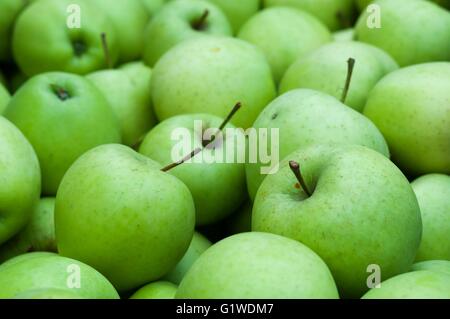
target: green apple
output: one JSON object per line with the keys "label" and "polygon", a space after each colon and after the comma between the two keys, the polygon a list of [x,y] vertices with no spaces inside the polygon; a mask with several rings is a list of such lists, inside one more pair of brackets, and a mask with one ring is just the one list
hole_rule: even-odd
{"label": "green apple", "polygon": [[429,261],[424,261],[416,263],[412,266],[411,270],[413,271],[426,270],[436,272],[443,272],[449,275],[450,275],[450,260],[427,260]]}
{"label": "green apple", "polygon": [[0,115],[1,115],[9,102],[11,97],[7,89],[0,83]]}
{"label": "green apple", "polygon": [[[86,74],[106,66],[106,62],[100,34],[106,33],[111,62],[113,63],[117,60],[119,48],[114,27],[112,23],[105,14],[89,1],[83,0],[41,0],[30,4],[18,18],[14,30],[12,43],[14,58],[22,71],[29,76],[48,71],[62,71],[80,74]],[[76,12],[68,13],[71,5],[78,5],[80,9],[80,29],[70,23],[77,21],[70,16],[76,16]]]}
{"label": "green apple", "polygon": [[122,138],[123,143],[129,146],[135,146],[156,123],[156,117],[154,114],[151,100],[150,87],[152,71],[141,62],[134,62],[125,65],[118,69],[97,71],[88,75],[87,78],[103,93],[119,120]]}
{"label": "green apple", "polygon": [[364,299],[450,299],[450,275],[443,273],[428,271],[412,271],[414,272],[404,273],[381,283],[381,288],[373,288],[362,297]]}
{"label": "green apple", "polygon": [[171,282],[163,281],[158,281],[149,284],[141,288],[130,297],[130,299],[174,299],[177,290],[177,286]]}
{"label": "green apple", "polygon": [[0,70],[0,85],[2,85],[6,87],[8,84],[3,73],[2,72],[1,68]]}
{"label": "green apple", "polygon": [[421,175],[429,173],[439,173],[450,174],[450,168],[450,62],[436,62],[417,65],[401,69],[391,73],[381,80],[374,88],[370,94],[363,113],[373,121],[384,135],[391,149],[393,160],[403,170],[412,175]]}
{"label": "green apple", "polygon": [[6,61],[10,59],[11,55],[11,42],[12,32],[16,18],[27,3],[27,0],[2,0],[0,3],[0,61]]}
{"label": "green apple", "polygon": [[50,196],[55,195],[62,177],[73,162],[86,151],[96,146],[120,141],[120,129],[113,111],[102,94],[95,86],[82,76],[66,73],[55,72],[38,75],[31,79],[16,92],[3,115],[14,123],[24,134],[34,147],[39,159],[42,173],[43,193]]}
{"label": "green apple", "polygon": [[192,113],[208,113],[222,117],[226,116],[229,112],[230,105],[241,102],[243,106],[242,110],[236,115],[232,121],[236,126],[246,128],[250,127],[260,112],[276,95],[276,91],[270,67],[263,54],[254,46],[244,41],[232,38],[211,36],[209,37],[200,37],[183,42],[165,54],[156,65],[153,71],[152,88],[152,95],[156,114],[160,121],[179,114]]}
{"label": "green apple", "polygon": [[[283,158],[299,148],[318,143],[347,144],[353,144],[362,145],[373,149],[389,157],[389,149],[382,135],[372,122],[356,111],[346,106],[333,97],[320,92],[308,89],[298,89],[287,92],[273,101],[263,110],[254,124],[255,129],[268,129],[267,135],[268,139],[267,145],[272,145],[272,129],[278,129],[279,140],[273,141],[279,145],[279,159]],[[255,163],[246,163],[246,170],[247,183],[250,197],[254,198],[257,190],[265,176],[261,172],[262,164],[260,160]],[[274,162],[273,166],[279,164]],[[267,154],[271,153],[267,150]]]}
{"label": "green apple", "polygon": [[[238,139],[245,142],[244,133],[239,131],[232,135],[226,135],[222,143],[218,143],[212,147],[204,147],[208,133],[211,129],[215,134],[224,119],[208,114],[186,114],[172,117],[162,122],[152,129],[144,139],[139,149],[140,153],[161,163],[175,162],[180,158],[173,158],[173,153],[179,143],[185,144],[187,150],[182,150],[176,155],[182,158],[193,149],[199,147],[204,150],[197,156],[201,159],[173,168],[170,173],[184,182],[189,189],[194,199],[196,210],[196,226],[212,224],[223,219],[240,207],[246,198],[245,175],[245,163],[226,162],[228,149],[233,148],[233,154],[240,152]],[[189,141],[182,141],[172,138],[174,133],[181,129],[186,130],[189,134]],[[196,121],[201,121],[200,127],[196,127]],[[235,128],[231,124],[226,128]],[[215,161],[216,155],[221,161]]]}
{"label": "green apple", "polygon": [[21,132],[10,122],[0,115],[0,178],[2,186],[0,189],[0,245],[10,238],[26,225],[31,216],[31,212],[39,199],[41,188],[41,179],[38,160],[32,147]]}
{"label": "green apple", "polygon": [[186,299],[272,299],[315,298],[334,299],[339,297],[333,278],[326,264],[309,248],[293,240],[276,235],[264,233],[253,232],[235,235],[218,242],[201,255],[183,279],[177,291],[176,298]]}
{"label": "green apple", "polygon": [[[397,167],[387,158],[374,150],[358,145],[316,145],[300,149],[289,155],[282,161],[278,172],[267,176],[259,189],[254,202],[252,221],[252,231],[270,232],[297,240],[315,251],[327,264],[333,274],[342,297],[359,297],[367,290],[368,266],[374,264],[380,266],[382,278],[388,278],[409,270],[414,260],[420,242],[422,227],[419,207],[413,191],[407,179]],[[297,179],[293,172],[290,160],[300,164],[302,177]]]}
{"label": "green apple", "polygon": [[164,279],[168,281],[178,285],[182,280],[188,271],[194,263],[200,256],[204,252],[212,245],[210,241],[205,237],[199,233],[195,232],[189,247],[182,259],[178,263],[169,273],[164,276]]}
{"label": "green apple", "polygon": [[168,1],[169,0],[141,0],[145,7],[148,14],[150,18],[154,17],[159,11]]}
{"label": "green apple", "polygon": [[387,74],[399,68],[392,58],[382,50],[370,45],[358,42],[349,41],[345,42],[336,42],[325,45],[310,54],[300,58],[293,64],[289,68],[280,84],[280,94],[296,88],[309,88],[327,93],[338,98],[342,96],[347,75],[347,62],[349,58],[354,58],[355,62],[354,68],[349,91],[345,103],[354,109],[361,112],[365,105],[368,95],[377,82]]}
{"label": "green apple", "polygon": [[206,35],[231,36],[232,33],[230,25],[222,11],[214,5],[208,2],[199,0],[177,0],[169,2],[152,20],[145,31],[145,37],[146,43],[144,48],[143,59],[147,65],[152,66],[168,51],[176,45],[188,39]]}
{"label": "green apple", "polygon": [[253,206],[252,203],[249,199],[238,211],[233,214],[225,221],[226,225],[226,229],[227,233],[231,235],[246,232],[251,232],[251,226],[252,210]]}
{"label": "green apple", "polygon": [[12,266],[10,265],[21,263],[27,260],[32,259],[38,258],[51,256],[55,256],[56,254],[55,253],[47,252],[29,252],[31,253],[27,253],[20,255],[19,255],[4,262],[0,264],[0,269],[1,269],[7,266]]}
{"label": "green apple", "polygon": [[13,257],[27,252],[36,251],[43,251],[56,252],[56,244],[54,226],[54,210],[55,198],[42,198],[32,211],[31,217],[27,225],[23,229],[7,242],[0,246],[0,263]]}
{"label": "green apple", "polygon": [[115,289],[105,277],[93,268],[76,260],[68,258],[62,257],[56,254],[50,254],[30,253],[24,256],[38,254],[32,257],[23,257],[24,255],[13,258],[10,262],[0,265],[0,299],[12,298],[32,290],[43,289],[61,289],[70,294],[71,292],[79,296],[79,298],[98,299],[116,299],[119,297]]}
{"label": "green apple", "polygon": [[306,54],[319,47],[325,43],[331,41],[331,35],[328,29],[315,17],[305,12],[293,8],[281,7],[276,7],[263,10],[248,20],[239,31],[238,37],[255,45],[261,49],[264,53],[271,66],[276,82],[278,83],[286,70],[296,59]]}
{"label": "green apple", "polygon": [[235,34],[239,31],[242,25],[251,17],[259,11],[260,7],[260,0],[244,0],[246,1],[238,0],[207,0],[210,2],[215,4],[222,9],[222,10],[227,16],[230,23]]}
{"label": "green apple", "polygon": [[75,292],[76,291],[66,289],[58,288],[45,288],[41,289],[35,289],[23,292],[18,294],[13,297],[13,299],[29,300],[42,299],[52,299],[65,300],[80,299],[84,299]]}
{"label": "green apple", "polygon": [[417,261],[441,259],[450,260],[450,176],[441,174],[429,174],[421,177],[412,182],[412,186],[414,190],[420,206],[423,224],[423,231],[422,240],[416,258]]}
{"label": "green apple", "polygon": [[351,26],[352,24],[353,18],[355,11],[353,0],[338,0],[340,1],[332,0],[263,0],[265,7],[278,6],[291,6],[310,13],[319,19],[332,31]]}
{"label": "green apple", "polygon": [[354,38],[354,34],[355,32],[353,28],[349,28],[341,30],[340,30],[333,33],[332,36],[333,40],[337,42],[341,42],[352,41]]}
{"label": "green apple", "polygon": [[191,194],[186,186],[175,177],[160,170],[160,164],[122,145],[111,144],[100,146],[84,154],[73,164],[64,177],[56,197],[55,224],[58,251],[63,255],[82,261],[96,268],[110,280],[119,291],[131,290],[149,282],[159,279],[173,268],[185,253],[193,236],[195,221],[195,209]]}
{"label": "green apple", "polygon": [[58,288],[46,288],[42,289],[36,289],[28,291],[23,292],[18,294],[13,297],[15,299],[29,300],[36,299],[59,299],[57,300],[66,299],[83,299],[75,292],[71,290]]}
{"label": "green apple", "polygon": [[434,4],[427,1],[395,0],[397,1],[385,0],[379,0],[374,3],[379,6],[381,17],[381,26],[378,28],[371,25],[368,21],[374,13],[370,12],[366,12],[361,15],[355,28],[356,32],[356,38],[360,41],[374,45],[383,49],[387,52],[397,61],[400,66],[405,66],[427,62],[438,61],[450,61],[450,12]]}
{"label": "green apple", "polygon": [[149,19],[149,15],[144,5],[141,0],[91,0],[91,2],[96,5],[101,9],[100,12],[105,12],[110,19],[114,27],[120,52],[119,55],[119,62],[129,62],[140,58],[143,52],[144,40],[144,31]]}

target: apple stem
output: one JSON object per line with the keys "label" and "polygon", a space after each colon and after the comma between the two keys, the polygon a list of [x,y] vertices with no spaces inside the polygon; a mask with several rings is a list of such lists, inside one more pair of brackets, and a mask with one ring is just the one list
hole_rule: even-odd
{"label": "apple stem", "polygon": [[344,103],[346,101],[350,86],[352,78],[354,67],[356,62],[355,59],[351,58],[349,58],[347,62],[348,67],[347,71],[347,75],[344,90],[341,98],[341,102]]}
{"label": "apple stem", "polygon": [[212,143],[214,142],[218,135],[222,132],[225,127],[230,121],[237,112],[242,106],[241,102],[237,102],[239,103],[236,103],[231,111],[221,124],[216,133],[212,136],[210,140],[208,142],[207,140],[203,141],[203,146],[206,147]]}
{"label": "apple stem", "polygon": [[207,9],[205,9],[203,13],[198,20],[193,23],[192,26],[195,30],[203,30],[205,26],[205,23],[209,15],[209,10]]}
{"label": "apple stem", "polygon": [[308,189],[302,175],[300,170],[300,166],[298,162],[293,161],[289,161],[289,165],[291,169],[301,186],[304,191],[307,195],[309,197],[311,196],[311,192]]}
{"label": "apple stem", "polygon": [[200,152],[201,152],[202,149],[201,148],[197,148],[183,158],[177,162],[172,163],[161,169],[161,171],[166,172],[186,162],[191,159]]}
{"label": "apple stem", "polygon": [[109,46],[108,46],[106,33],[102,32],[104,33],[101,33],[101,40],[104,53],[105,60],[107,68],[111,69],[112,67],[111,59],[110,57]]}
{"label": "apple stem", "polygon": [[70,96],[68,92],[63,88],[55,84],[51,84],[51,87],[54,92],[58,97],[60,100],[64,101],[70,98]]}

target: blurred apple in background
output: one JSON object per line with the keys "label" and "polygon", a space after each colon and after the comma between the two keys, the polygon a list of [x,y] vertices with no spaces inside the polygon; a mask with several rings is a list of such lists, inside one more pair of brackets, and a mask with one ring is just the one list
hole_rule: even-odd
{"label": "blurred apple in background", "polygon": [[2,186],[0,189],[0,217],[1,221],[0,234],[0,245],[9,239],[25,226],[31,217],[31,213],[34,207],[38,202],[41,190],[41,178],[38,159],[32,147],[21,132],[10,122],[0,115],[0,178]]}
{"label": "blurred apple in background", "polygon": [[260,8],[260,0],[244,0],[246,1],[238,0],[207,0],[212,3],[213,3],[219,7],[226,15],[232,27],[234,34],[236,34],[244,23],[255,14],[257,13]]}
{"label": "blurred apple in background", "polygon": [[[300,148],[311,145],[321,143],[346,144],[356,144],[365,146],[373,149],[388,157],[389,149],[382,135],[372,122],[359,113],[343,104],[335,98],[324,93],[308,89],[296,89],[283,94],[271,102],[261,113],[253,126],[257,129],[268,128],[268,140],[265,152],[270,155],[269,147],[272,143],[272,128],[279,129],[279,160]],[[262,164],[260,160],[256,163],[246,163],[246,170],[247,184],[250,196],[253,200],[260,184],[267,175],[261,174]]]}
{"label": "blurred apple in background", "polygon": [[11,41],[14,24],[16,19],[20,13],[27,3],[27,1],[23,0],[2,0],[0,3],[0,61],[3,62],[10,60],[12,55],[11,48]]}
{"label": "blurred apple in background", "polygon": [[9,102],[11,97],[7,89],[0,83],[0,115],[1,115]]}
{"label": "blurred apple in background", "polygon": [[450,299],[450,275],[444,273],[428,271],[422,270],[424,271],[415,271],[399,275],[382,282],[380,288],[373,288],[361,298],[366,299]]}
{"label": "blurred apple in background", "polygon": [[145,32],[145,46],[143,56],[143,60],[147,65],[152,66],[160,59],[163,54],[176,45],[188,39],[206,35],[231,36],[232,32],[231,28],[227,19],[222,11],[214,5],[206,1],[198,0],[175,0],[167,4],[150,23]]}
{"label": "blurred apple in background", "polygon": [[366,12],[361,15],[355,28],[356,32],[356,39],[374,45],[383,49],[388,53],[397,61],[400,66],[406,66],[420,63],[436,61],[450,61],[450,12],[434,4],[427,1],[395,0],[397,1],[385,0],[379,0],[374,3],[380,6],[381,22],[381,27],[376,28],[367,23],[370,18],[371,12]]}
{"label": "blurred apple in background", "polygon": [[[252,221],[252,230],[259,232],[270,232],[297,240],[312,249],[327,263],[335,279],[342,297],[359,298],[367,289],[368,266],[374,264],[380,266],[382,278],[386,279],[409,270],[414,260],[420,242],[422,227],[420,212],[416,197],[407,179],[398,168],[383,155],[371,149],[357,145],[334,146],[318,144],[307,148],[300,149],[289,155],[282,161],[278,172],[267,176],[259,189],[254,202]],[[295,161],[299,167],[304,183],[300,182],[291,169],[291,161]]]}
{"label": "blurred apple in background", "polygon": [[3,115],[16,125],[24,134],[33,146],[39,158],[42,175],[42,193],[50,196],[55,195],[62,177],[73,162],[86,151],[96,146],[120,141],[120,129],[116,118],[112,109],[108,104],[106,99],[97,88],[86,79],[80,76],[67,73],[54,72],[46,73],[33,77],[16,92]]}
{"label": "blurred apple in background", "polygon": [[298,57],[302,56],[319,47],[325,43],[331,41],[331,35],[327,28],[317,19],[313,16],[305,12],[293,8],[277,7],[266,9],[256,14],[243,25],[238,34],[238,38],[249,42],[260,48],[265,54],[267,59],[271,66],[276,82],[278,83],[286,70]]}
{"label": "blurred apple in background", "polygon": [[118,69],[97,71],[88,75],[87,78],[103,93],[116,115],[119,121],[121,129],[122,141],[125,145],[134,146],[140,142],[144,136],[157,122],[153,109],[150,92],[150,86],[152,73],[151,69],[146,66],[141,62],[134,62],[124,65]]}
{"label": "blurred apple in background", "polygon": [[153,18],[166,3],[169,0],[141,0],[142,4],[143,3],[146,10],[148,14],[150,19]]}
{"label": "blurred apple in background", "polygon": [[325,45],[305,56],[300,58],[293,64],[289,68],[280,84],[280,94],[296,88],[308,88],[313,89],[327,93],[338,98],[342,97],[347,74],[347,62],[349,58],[353,58],[356,62],[354,67],[352,80],[345,104],[360,112],[363,110],[368,96],[371,90],[379,80],[388,73],[398,69],[397,63],[387,54],[376,47],[358,42],[349,41],[345,42],[336,42]]}
{"label": "blurred apple in background", "polygon": [[[119,53],[119,43],[113,24],[106,14],[95,6],[92,1],[80,0],[40,0],[32,3],[20,14],[15,25],[13,36],[13,47],[14,59],[24,73],[29,76],[48,71],[62,71],[80,74],[86,74],[107,66],[101,39],[101,34],[106,33],[109,52],[109,56],[112,64],[116,63]],[[71,5],[79,5],[82,15],[82,28],[73,27],[69,28],[67,24],[68,16],[67,8]]]}
{"label": "blurred apple in background", "polygon": [[[219,143],[208,146],[206,134],[208,129],[216,131],[221,125],[224,120],[219,117],[208,114],[187,114],[172,117],[158,124],[144,139],[140,147],[139,152],[161,163],[168,163],[179,160],[192,150],[198,147],[204,150],[198,155],[201,160],[183,164],[168,172],[183,181],[189,189],[194,199],[196,210],[196,225],[208,225],[222,220],[240,207],[246,198],[245,175],[245,164],[235,161],[227,162],[227,154],[231,148],[234,160],[241,151],[238,140],[244,141],[243,146],[245,151],[245,137],[243,132],[236,132],[232,135],[223,135],[223,139]],[[181,128],[190,133],[189,140],[181,142],[174,137]],[[178,158],[173,158],[173,150],[177,148],[180,143],[187,143],[186,147],[187,151],[181,152]],[[195,121],[201,121],[202,127],[195,127]],[[230,124],[225,128],[236,128]],[[243,107],[241,111],[245,112],[245,107]],[[221,160],[216,161],[216,157]]]}
{"label": "blurred apple in background", "polygon": [[[102,14],[105,13],[110,19],[114,27],[117,42],[119,49],[119,63],[129,62],[140,58],[143,52],[144,40],[144,30],[149,20],[149,16],[143,3],[139,0],[90,0],[90,2],[99,8],[98,14]],[[87,21],[87,18],[83,17],[83,22]]]}
{"label": "blurred apple in background", "polygon": [[[118,299],[119,297],[114,288],[103,275],[91,267],[76,260],[63,257],[56,254],[46,253],[30,253],[16,257],[1,265],[0,266],[0,298],[12,298],[20,294],[31,290],[48,288],[61,289],[69,293],[73,292],[81,298],[100,299]],[[80,281],[79,288],[76,287],[78,283],[77,274]],[[72,289],[68,283],[75,284]],[[74,276],[72,281],[70,275]]]}
{"label": "blurred apple in background", "polygon": [[198,232],[194,232],[192,240],[188,249],[183,257],[173,269],[169,273],[164,276],[164,279],[168,281],[178,285],[195,262],[212,244],[208,239]]}
{"label": "blurred apple in background", "polygon": [[42,198],[32,211],[30,219],[27,224],[23,229],[7,242],[0,246],[0,263],[18,255],[28,252],[40,251],[57,252],[55,235],[54,218],[54,212],[55,198]]}
{"label": "blurred apple in background", "polygon": [[420,177],[411,183],[417,197],[421,211],[423,226],[423,231],[422,240],[416,258],[417,261],[441,259],[450,260],[450,176],[442,174],[431,174]]}
{"label": "blurred apple in background", "polygon": [[158,281],[149,284],[141,288],[132,295],[129,299],[174,299],[177,290],[177,286],[170,282],[162,281]]}
{"label": "blurred apple in background", "polygon": [[363,113],[376,124],[385,137],[392,153],[393,160],[405,173],[415,176],[430,173],[450,174],[450,62],[436,62],[416,65],[398,70],[387,75],[374,87],[369,96]]}
{"label": "blurred apple in background", "polygon": [[340,1],[332,0],[263,0],[263,2],[265,7],[276,6],[290,6],[310,13],[319,19],[332,31],[348,27],[352,25],[356,11],[355,10],[353,0],[338,0]]}
{"label": "blurred apple in background", "polygon": [[297,298],[318,298],[335,299],[339,297],[334,281],[326,264],[309,248],[291,239],[271,234],[254,232],[240,234],[229,237],[217,243],[203,253],[188,272],[178,288],[176,299],[238,299]]}
{"label": "blurred apple in background", "polygon": [[263,54],[254,46],[244,41],[232,38],[208,36],[196,38],[183,42],[167,52],[158,62],[153,70],[152,87],[152,96],[156,114],[160,121],[179,114],[194,113],[209,113],[223,118],[229,113],[230,107],[238,102],[242,102],[243,108],[231,121],[236,127],[249,128],[260,112],[276,95],[276,91],[270,67]]}
{"label": "blurred apple in background", "polygon": [[353,41],[355,32],[353,28],[348,28],[346,29],[340,30],[333,33],[332,36],[333,40],[337,42]]}
{"label": "blurred apple in background", "polygon": [[65,175],[57,194],[55,212],[55,225],[58,251],[62,255],[82,261],[92,266],[106,276],[119,291],[128,291],[160,278],[171,270],[183,256],[188,248],[193,235],[195,222],[195,211],[193,199],[187,187],[175,177],[160,170],[161,165],[125,146],[116,144],[110,144],[97,147],[81,156],[71,167]]}

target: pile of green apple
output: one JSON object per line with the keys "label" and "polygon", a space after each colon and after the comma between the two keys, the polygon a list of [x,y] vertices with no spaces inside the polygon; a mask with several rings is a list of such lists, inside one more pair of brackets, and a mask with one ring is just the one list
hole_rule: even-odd
{"label": "pile of green apple", "polygon": [[[412,0],[54,0],[0,0],[0,298],[39,299],[292,298],[450,298],[450,14],[448,1]],[[260,172],[266,162],[220,163],[208,161],[218,152],[239,152],[238,146],[216,140],[226,128],[233,128],[244,141],[250,129],[258,130],[268,142],[245,146],[269,154],[274,144],[279,154],[268,175]],[[191,153],[173,159],[174,133],[178,128],[192,133]],[[378,12],[382,20],[379,29],[367,23]],[[206,129],[217,129],[209,139],[204,136]],[[205,123],[199,133],[195,122]],[[378,278],[373,286],[369,278]]]}

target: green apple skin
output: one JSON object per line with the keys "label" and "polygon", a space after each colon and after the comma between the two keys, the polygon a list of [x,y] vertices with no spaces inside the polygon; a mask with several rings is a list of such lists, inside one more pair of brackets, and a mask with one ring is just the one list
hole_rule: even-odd
{"label": "green apple skin", "polygon": [[4,243],[24,227],[31,217],[31,212],[39,200],[41,189],[41,178],[38,159],[32,147],[21,132],[11,123],[0,115],[0,179],[2,183],[0,190],[0,244]]}
{"label": "green apple skin", "polygon": [[[53,72],[41,74],[32,78],[17,91],[3,114],[21,130],[33,146],[40,161],[42,176],[42,189],[44,194],[50,196],[55,195],[62,177],[73,162],[86,151],[98,145],[111,143],[120,142],[120,128],[115,115],[105,98],[95,86],[82,76],[66,73]],[[63,99],[58,96],[53,85],[63,89],[68,93],[68,99]]]}
{"label": "green apple skin", "polygon": [[150,18],[153,18],[159,11],[168,1],[169,0],[141,0]]}
{"label": "green apple skin", "polygon": [[[222,11],[214,5],[206,1],[199,0],[195,1],[176,0],[168,3],[152,20],[146,29],[145,34],[146,43],[144,48],[143,59],[146,64],[153,67],[161,57],[174,46],[188,39],[206,35],[227,36],[231,36],[232,32],[228,20]],[[194,25],[202,16],[207,9],[209,14],[204,25],[201,29],[197,30]]]}
{"label": "green apple skin", "polygon": [[379,0],[374,3],[380,7],[381,13],[381,28],[370,28],[367,23],[369,17],[372,13],[366,12],[361,15],[355,28],[356,32],[356,36],[359,41],[365,42],[381,48],[391,55],[401,67],[422,63],[436,61],[450,61],[450,12],[434,4],[427,1],[420,1],[400,0],[396,1],[386,0]]}
{"label": "green apple skin", "polygon": [[4,84],[0,83],[0,115],[1,115],[9,102],[11,97],[8,91],[3,85]]}
{"label": "green apple skin", "polygon": [[26,4],[26,0],[2,0],[0,3],[0,61],[4,62],[9,60],[11,57],[11,40],[13,28],[15,22],[17,17]]}
{"label": "green apple skin", "polygon": [[156,117],[154,114],[150,92],[150,86],[152,73],[151,69],[146,66],[141,62],[133,62],[123,66],[119,69],[97,71],[86,76],[104,95],[113,109],[120,122],[122,141],[125,145],[132,146],[136,145],[144,136],[156,123]]}
{"label": "green apple skin", "polygon": [[189,247],[187,251],[183,257],[173,269],[169,273],[164,276],[164,279],[174,284],[179,285],[182,280],[188,271],[192,266],[197,259],[212,245],[210,241],[205,237],[199,233],[195,232]]}
{"label": "green apple skin", "polygon": [[280,6],[290,6],[308,12],[316,17],[320,20],[332,31],[351,26],[355,12],[353,0],[338,0],[340,1],[332,0],[263,0],[264,5],[265,7]]}
{"label": "green apple skin", "polygon": [[[197,132],[195,128],[195,121],[200,121],[209,128],[219,128],[224,119],[208,114],[187,114],[172,117],[158,124],[144,139],[139,149],[140,153],[161,163],[168,164],[180,160],[172,157],[172,151],[180,141],[172,139],[173,132],[180,128],[186,128],[190,133],[192,138],[191,143],[192,147],[186,147],[189,149],[182,157],[189,153],[191,149],[201,148],[204,150],[197,156],[203,156],[199,162],[186,163],[171,170],[170,173],[180,179],[189,189],[194,199],[196,210],[196,226],[212,224],[223,219],[239,208],[246,198],[245,175],[245,163],[225,163],[227,149],[230,147],[226,137],[224,143],[216,148],[203,148],[202,132]],[[210,163],[209,158],[213,159],[216,151],[223,151],[223,163]],[[238,154],[238,143],[230,144],[234,149],[234,154]],[[239,132],[241,140],[245,140],[243,133]],[[236,140],[235,135],[230,139],[230,143]],[[235,128],[230,123],[226,128]]]}
{"label": "green apple skin", "polygon": [[91,2],[100,8],[100,11],[106,13],[113,25],[117,38],[119,49],[119,63],[123,63],[133,61],[139,59],[141,56],[143,51],[144,37],[144,31],[149,20],[149,15],[144,4],[139,0],[116,0],[112,1],[108,0],[91,0]]}
{"label": "green apple skin", "polygon": [[331,35],[328,29],[315,17],[305,12],[293,8],[281,7],[276,7],[263,10],[248,20],[240,30],[237,36],[241,39],[251,43],[260,48],[264,53],[271,66],[276,82],[278,83],[289,66],[298,58],[308,53],[326,43],[331,41]]}
{"label": "green apple skin", "polygon": [[398,69],[397,63],[385,52],[373,46],[358,42],[349,41],[345,42],[336,42],[325,45],[310,54],[300,58],[293,64],[289,68],[280,84],[280,94],[296,88],[307,88],[317,90],[331,95],[339,99],[341,98],[347,75],[347,62],[350,57],[356,60],[351,82],[345,104],[360,112],[361,112],[365,105],[368,95],[377,82],[387,74]]}
{"label": "green apple skin", "polygon": [[450,260],[450,240],[449,236],[450,232],[450,176],[442,174],[429,174],[421,177],[412,182],[412,186],[414,190],[420,206],[423,224],[423,233],[422,240],[416,258],[417,261],[433,260],[439,259]]}
{"label": "green apple skin", "polygon": [[407,67],[391,73],[385,77],[374,87],[369,96],[363,113],[374,122],[386,138],[392,153],[393,160],[402,170],[414,176],[432,173],[450,174],[450,102],[450,62],[435,62]]}
{"label": "green apple skin", "polygon": [[362,297],[362,299],[450,299],[450,275],[443,273],[428,271],[414,271],[399,275],[381,283],[381,288],[373,288]]}
{"label": "green apple skin", "polygon": [[[39,0],[29,5],[18,18],[14,29],[12,45],[14,58],[20,68],[26,75],[30,76],[49,71],[61,71],[79,74],[86,74],[105,67],[106,63],[101,40],[101,33],[106,32],[111,62],[115,63],[118,57],[119,49],[114,27],[112,23],[105,14],[89,1],[83,0]],[[80,6],[82,28],[70,28],[66,26],[68,16],[67,9],[70,4],[76,4]]]}
{"label": "green apple skin", "polygon": [[[416,197],[407,179],[402,173],[389,159],[377,152],[359,145],[323,145],[317,144],[294,152],[283,160],[277,173],[267,176],[259,189],[254,202],[252,218],[252,230],[273,233],[297,240],[315,251],[327,264],[333,274],[342,297],[359,298],[367,289],[366,281],[368,276],[367,267],[372,264],[377,264],[381,269],[382,278],[388,278],[409,270],[414,260],[420,242],[422,227],[420,212]],[[303,177],[313,195],[308,198],[297,182],[289,167],[289,160],[297,161],[300,165]]]}
{"label": "green apple skin", "polygon": [[202,254],[185,276],[179,287],[176,295],[176,299],[304,299],[335,299],[339,297],[335,283],[327,266],[312,250],[296,241],[273,234],[253,232],[235,235],[218,242]]}
{"label": "green apple skin", "polygon": [[165,54],[156,65],[153,71],[152,88],[152,95],[156,114],[160,121],[179,114],[194,113],[208,113],[225,118],[236,103],[241,101],[243,108],[232,118],[232,123],[238,127],[246,128],[250,127],[260,112],[277,95],[270,67],[262,52],[252,45],[242,40],[224,37],[201,37],[183,42]]}
{"label": "green apple skin", "polygon": [[187,250],[193,235],[195,222],[195,209],[191,194],[186,186],[174,176],[160,171],[160,164],[122,145],[111,144],[100,146],[86,153],[76,161],[65,175],[57,194],[55,212],[55,225],[58,251],[62,255],[82,261],[96,268],[110,280],[119,291],[127,291],[160,278],[173,268]]}
{"label": "green apple skin", "polygon": [[340,30],[333,33],[332,35],[333,41],[338,42],[342,42],[353,41],[355,32],[354,29],[355,28],[348,28],[346,29]]}
{"label": "green apple skin", "polygon": [[42,198],[33,210],[29,221],[23,229],[7,242],[0,246],[0,263],[18,255],[34,251],[42,251],[57,252],[54,225],[54,212],[55,198]]}
{"label": "green apple skin", "polygon": [[[372,122],[356,111],[346,106],[333,97],[321,92],[308,89],[296,89],[283,94],[269,104],[261,113],[253,125],[256,129],[269,128],[267,145],[272,145],[270,129],[279,129],[279,156],[280,160],[297,149],[317,143],[346,144],[355,144],[365,146],[375,150],[389,158],[389,149],[382,135]],[[266,175],[262,175],[260,171],[262,163],[246,163],[246,171],[247,183],[250,196],[253,199],[259,186]]]}
{"label": "green apple skin", "polygon": [[75,299],[83,299],[75,292],[71,290],[58,288],[46,288],[42,289],[36,289],[20,293],[13,297],[15,299],[29,300],[40,299],[57,299],[61,300],[62,299],[66,300]]}
{"label": "green apple skin", "polygon": [[225,221],[226,225],[226,230],[228,234],[232,235],[240,233],[249,232],[251,231],[252,216],[252,212],[253,204],[249,199],[238,211],[233,214]]}
{"label": "green apple skin", "polygon": [[243,24],[255,14],[259,11],[260,7],[260,0],[244,0],[246,1],[238,0],[207,0],[212,3],[213,3],[219,7],[226,15],[232,27],[234,34],[237,34]]}
{"label": "green apple skin", "polygon": [[442,272],[447,274],[450,275],[450,260],[427,260],[429,261],[424,261],[416,263],[412,266],[411,270],[413,271],[426,270],[436,272]]}
{"label": "green apple skin", "polygon": [[362,11],[370,4],[375,0],[356,0],[356,4],[359,10]]}
{"label": "green apple skin", "polygon": [[[57,289],[62,289],[69,292],[73,292],[81,298],[96,299],[118,299],[119,297],[115,289],[107,279],[95,269],[79,261],[54,254],[46,253],[27,253],[29,254],[19,256],[0,266],[0,299],[11,298],[31,290],[52,288]],[[70,288],[68,284],[71,275],[76,275],[75,270],[79,270],[80,288]],[[26,255],[33,255],[38,254],[30,257]]]}
{"label": "green apple skin", "polygon": [[177,290],[177,286],[171,282],[163,281],[158,281],[149,284],[141,288],[130,297],[130,299],[174,299]]}

